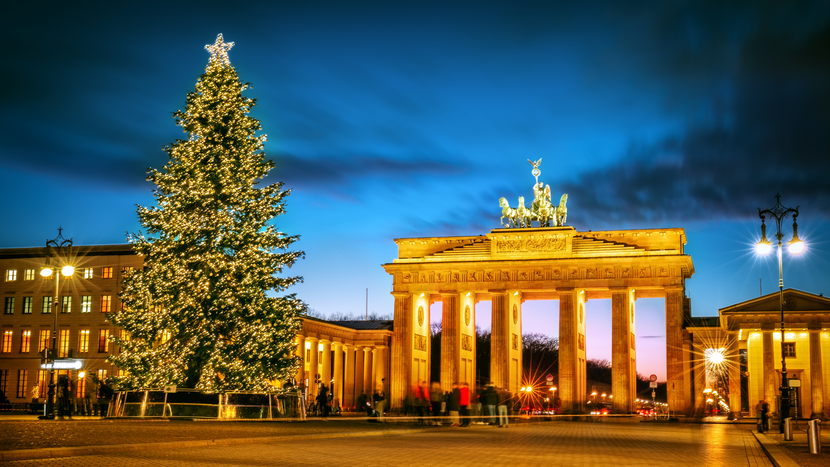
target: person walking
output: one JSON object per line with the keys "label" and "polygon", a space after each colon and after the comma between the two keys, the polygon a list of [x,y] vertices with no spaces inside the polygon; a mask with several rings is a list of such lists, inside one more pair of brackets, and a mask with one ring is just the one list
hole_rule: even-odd
{"label": "person walking", "polygon": [[377,413],[378,423],[384,423],[383,416],[385,405],[385,395],[382,389],[378,389],[375,393],[373,397],[375,405],[375,412]]}
{"label": "person walking", "polygon": [[500,388],[497,393],[498,400],[497,404],[499,427],[503,427],[507,428],[509,425],[509,420],[508,413],[509,407],[512,403],[512,397],[509,391],[505,388]]}
{"label": "person walking", "polygon": [[485,412],[489,425],[496,425],[496,406],[498,403],[498,395],[495,387],[493,383],[489,383],[482,395]]}
{"label": "person walking", "polygon": [[466,382],[462,382],[460,389],[459,405],[460,409],[459,411],[461,418],[461,427],[468,427],[470,423],[469,413],[468,409],[470,402],[470,393],[469,388]]}
{"label": "person walking", "polygon": [[432,424],[439,426],[441,426],[440,415],[443,399],[441,390],[439,382],[433,382],[429,391],[429,395],[432,412]]}
{"label": "person walking", "polygon": [[763,433],[768,430],[769,418],[769,413],[770,409],[769,405],[765,400],[761,400],[759,403],[761,407],[760,410],[760,419],[761,423],[759,427],[759,433]]}
{"label": "person walking", "polygon": [[449,393],[447,403],[447,410],[449,414],[451,425],[453,427],[457,427],[459,426],[460,394],[460,389],[457,383],[454,383],[452,387],[452,391]]}

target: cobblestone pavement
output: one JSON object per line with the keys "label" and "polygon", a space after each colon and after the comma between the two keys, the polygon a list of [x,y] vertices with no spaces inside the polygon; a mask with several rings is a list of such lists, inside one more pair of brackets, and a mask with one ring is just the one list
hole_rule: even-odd
{"label": "cobblestone pavement", "polygon": [[547,423],[517,424],[507,429],[483,425],[474,425],[468,428],[426,427],[422,430],[372,436],[329,439],[299,439],[251,444],[190,448],[164,449],[148,445],[146,450],[120,453],[23,461],[0,462],[0,466],[37,465],[86,466],[195,466],[335,465],[339,466],[426,465],[474,466],[487,465],[558,465],[641,466],[649,464],[664,466],[772,466],[750,431],[725,424],[698,425],[625,422],[610,421],[601,423],[556,421]]}
{"label": "cobblestone pavement", "polygon": [[80,420],[66,421],[0,421],[0,451],[62,447],[96,446],[122,444],[148,443],[266,437],[334,433],[344,430],[353,431],[379,431],[407,429],[412,426],[389,424],[366,423],[365,418],[345,418],[330,421],[286,422],[255,422],[171,421]]}

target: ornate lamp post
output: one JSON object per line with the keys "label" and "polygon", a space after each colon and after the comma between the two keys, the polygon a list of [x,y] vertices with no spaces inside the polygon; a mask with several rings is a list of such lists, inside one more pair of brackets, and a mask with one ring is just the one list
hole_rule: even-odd
{"label": "ornate lamp post", "polygon": [[789,214],[793,214],[793,238],[788,244],[788,251],[793,254],[801,253],[804,249],[804,242],[799,239],[797,233],[797,226],[798,206],[794,209],[785,207],[780,203],[780,194],[776,194],[777,203],[773,208],[764,210],[758,209],[762,223],[761,228],[762,238],[756,245],[756,251],[760,254],[765,255],[771,252],[772,245],[766,236],[765,218],[767,214],[776,221],[777,252],[779,271],[779,301],[781,324],[781,350],[782,368],[781,375],[779,427],[780,432],[784,433],[784,419],[790,410],[790,401],[786,365],[784,333],[785,320],[784,315],[783,286],[782,251],[782,240],[784,236],[781,230],[782,222]]}
{"label": "ornate lamp post", "polygon": [[[45,419],[56,419],[55,408],[55,360],[57,356],[57,317],[60,310],[60,276],[71,277],[74,273],[74,267],[70,265],[65,265],[61,266],[62,259],[60,254],[62,249],[70,247],[73,245],[72,239],[64,239],[61,232],[63,228],[59,228],[59,234],[54,240],[47,240],[46,244],[47,252],[47,265],[41,270],[41,274],[44,278],[49,277],[54,274],[55,278],[55,293],[52,310],[53,318],[53,324],[51,348],[47,350],[46,362],[50,369],[50,376],[48,388],[47,407]],[[50,256],[48,253],[53,246],[56,250],[56,261],[54,266],[49,265]]]}

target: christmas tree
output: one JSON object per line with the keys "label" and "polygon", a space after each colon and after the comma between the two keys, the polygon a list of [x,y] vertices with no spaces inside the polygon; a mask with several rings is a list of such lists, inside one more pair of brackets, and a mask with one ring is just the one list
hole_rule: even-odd
{"label": "christmas tree", "polygon": [[285,197],[291,193],[280,183],[258,186],[274,165],[262,152],[266,136],[256,134],[262,129],[258,120],[248,115],[256,100],[242,96],[251,85],[241,82],[226,53],[234,44],[224,42],[221,33],[214,44],[206,46],[211,58],[194,91],[187,94],[185,110],[174,113],[175,121],[190,136],[165,147],[170,159],[162,170],[150,169],[148,180],[154,183],[155,207],[138,207],[138,216],[145,231],[127,235],[136,252],[144,257],[144,268],[125,275],[121,297],[123,308],[110,319],[126,332],[113,339],[122,351],[108,359],[124,372],[115,381],[120,388],[155,387],[174,385],[214,392],[234,390],[271,391],[296,373],[295,338],[307,306],[292,294],[278,296],[301,277],[278,278],[284,266],[290,267],[303,253],[286,250],[299,237],[285,235],[269,222],[285,211]]}

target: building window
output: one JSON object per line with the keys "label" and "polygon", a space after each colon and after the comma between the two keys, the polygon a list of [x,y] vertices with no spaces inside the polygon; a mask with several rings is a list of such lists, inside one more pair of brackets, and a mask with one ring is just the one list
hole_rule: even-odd
{"label": "building window", "polygon": [[41,329],[39,334],[38,347],[38,352],[42,352],[45,350],[50,348],[50,331],[47,329]]}
{"label": "building window", "polygon": [[22,313],[25,314],[30,314],[32,313],[33,303],[33,297],[23,297],[23,304]]}
{"label": "building window", "polygon": [[93,269],[91,268],[84,268],[83,271],[83,278],[86,279],[92,279],[93,277]]}
{"label": "building window", "polygon": [[37,383],[38,385],[38,397],[43,398],[47,396],[48,392],[48,388],[49,370],[38,370],[38,379]]}
{"label": "building window", "polygon": [[[84,398],[86,391],[86,378],[81,378],[79,377],[77,381],[76,387],[76,391],[75,398],[80,399]],[[78,401],[79,405],[82,401]]]}
{"label": "building window", "polygon": [[100,329],[99,332],[98,353],[104,353],[108,352],[109,333],[109,329]]}
{"label": "building window", "polygon": [[18,370],[18,379],[17,394],[17,398],[24,398],[27,396],[26,391],[27,393],[28,379],[28,370]]}
{"label": "building window", "polygon": [[62,304],[61,313],[71,313],[71,307],[72,297],[70,296],[63,296],[62,299]]}
{"label": "building window", "polygon": [[24,280],[29,281],[34,280],[35,278],[35,269],[25,269],[24,278]]}
{"label": "building window", "polygon": [[3,353],[12,353],[12,348],[13,330],[4,330],[3,335],[2,346],[0,346],[0,350]]}
{"label": "building window", "polygon": [[784,342],[784,346],[783,349],[785,358],[796,358],[796,347],[794,342]]}
{"label": "building window", "polygon": [[31,335],[31,330],[24,330],[21,332],[21,336],[20,353],[27,353],[30,351]]}
{"label": "building window", "polygon": [[7,390],[8,384],[8,371],[10,370],[0,370],[0,391],[4,394],[8,394]]}
{"label": "building window", "polygon": [[14,297],[5,297],[4,304],[4,314],[13,314],[14,306]]}
{"label": "building window", "polygon": [[81,313],[90,313],[91,311],[91,296],[89,295],[84,295],[86,296],[81,296]]}
{"label": "building window", "polygon": [[17,270],[7,270],[6,273],[6,281],[13,281],[17,280]]}
{"label": "building window", "polygon": [[42,306],[41,310],[42,314],[49,314],[51,313],[52,303],[52,297],[50,296],[44,296],[42,300]]}
{"label": "building window", "polygon": [[103,267],[102,270],[102,278],[105,279],[111,279],[112,277],[112,267]]}
{"label": "building window", "polygon": [[101,310],[99,310],[103,313],[109,313],[111,310],[111,303],[112,299],[111,295],[102,295],[101,300]]}
{"label": "building window", "polygon": [[68,357],[69,353],[69,342],[70,330],[60,330],[58,340],[58,358],[64,358]]}
{"label": "building window", "polygon": [[87,353],[89,346],[89,337],[90,331],[87,329],[81,329],[79,335],[79,344],[78,348],[80,353]]}
{"label": "building window", "polygon": [[97,376],[100,383],[98,384],[104,384],[106,380],[107,376],[107,370],[105,369],[98,369],[97,372]]}
{"label": "building window", "polygon": [[129,274],[133,272],[135,268],[133,267],[125,267],[122,272],[122,277],[128,277]]}

